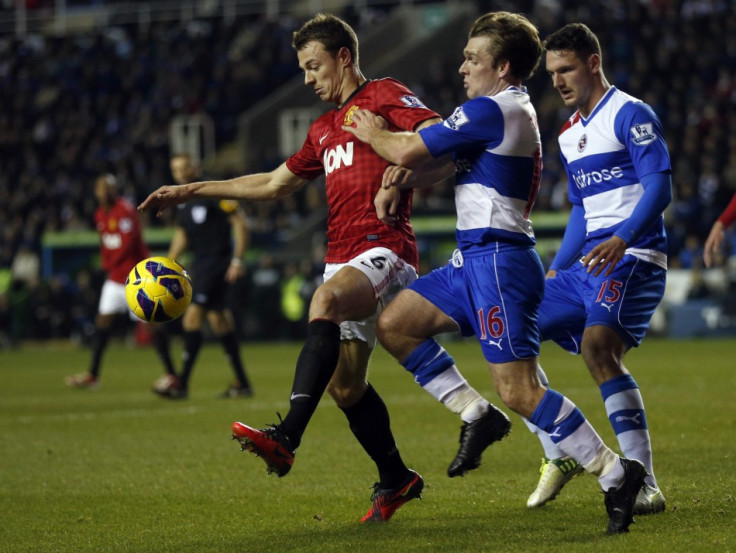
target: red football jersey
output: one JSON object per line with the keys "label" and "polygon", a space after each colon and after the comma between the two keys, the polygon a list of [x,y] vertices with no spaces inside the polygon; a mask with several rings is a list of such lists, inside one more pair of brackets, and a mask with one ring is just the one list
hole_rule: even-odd
{"label": "red football jersey", "polygon": [[102,269],[106,272],[109,279],[120,283],[124,283],[128,274],[135,264],[151,255],[143,240],[139,219],[135,208],[129,201],[119,197],[108,211],[99,205],[95,213],[95,220],[96,228],[100,236]]}
{"label": "red football jersey", "polygon": [[384,225],[377,217],[373,201],[381,183],[383,174],[389,163],[377,155],[372,148],[341,128],[352,124],[351,116],[357,109],[366,109],[383,117],[388,123],[390,131],[413,130],[422,122],[440,116],[424,106],[409,89],[392,78],[366,81],[340,108],[332,109],[317,119],[311,126],[302,148],[286,161],[287,168],[296,175],[311,180],[324,173],[328,208],[327,252],[325,261],[332,263],[344,263],[369,249],[380,246],[389,248],[415,267],[419,266],[416,242],[410,220],[412,190],[402,192],[396,226]]}

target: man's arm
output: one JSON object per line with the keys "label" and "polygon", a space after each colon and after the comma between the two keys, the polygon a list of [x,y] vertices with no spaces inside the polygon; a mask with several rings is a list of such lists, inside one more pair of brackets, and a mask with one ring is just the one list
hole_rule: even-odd
{"label": "man's arm", "polygon": [[709,268],[713,265],[713,255],[720,250],[722,245],[725,240],[725,231],[736,219],[736,195],[735,193],[730,202],[712,226],[704,246],[703,254],[705,266]]}
{"label": "man's arm", "polygon": [[652,173],[641,178],[641,183],[644,188],[644,192],[629,218],[616,232],[612,237],[594,247],[583,259],[583,264],[588,267],[588,272],[594,272],[595,277],[608,267],[605,275],[609,276],[617,264],[624,257],[628,244],[636,239],[660,217],[672,198],[672,192],[671,177],[669,173]]}
{"label": "man's arm", "polygon": [[416,188],[422,188],[434,185],[455,175],[455,165],[448,155],[441,158],[429,160],[421,164],[417,169],[410,169],[406,167],[392,165],[388,167],[384,173],[382,180],[382,188],[387,190],[393,187],[401,189]]}
{"label": "man's arm", "polygon": [[171,241],[167,255],[170,259],[177,260],[185,250],[187,247],[188,242],[183,227],[177,226]]}
{"label": "man's arm", "polygon": [[359,110],[353,115],[354,127],[343,127],[362,141],[370,144],[376,153],[395,165],[388,168],[383,176],[382,187],[388,189],[394,186],[403,189],[430,186],[452,176],[456,171],[450,155],[433,158],[417,131],[442,122],[439,118],[428,119],[419,124],[414,132],[391,132],[387,130],[387,123],[383,118],[367,110]]}
{"label": "man's arm", "polygon": [[564,269],[568,267],[579,258],[586,239],[586,230],[585,211],[582,205],[573,204],[572,209],[565,230],[562,241],[548,271],[547,276],[549,278],[556,276],[558,270]]}
{"label": "man's arm", "polygon": [[[367,110],[357,110],[352,116],[355,126],[342,126],[343,130],[352,133],[360,140],[370,145],[378,155],[395,165],[414,168],[423,162],[429,160],[432,156],[418,133],[406,131],[402,132],[392,132],[388,130],[385,120],[381,117]],[[441,121],[438,117],[425,121],[416,128],[416,131]]]}
{"label": "man's arm", "polygon": [[[417,164],[412,168],[394,165],[387,167],[382,178],[382,186],[377,193],[374,202],[378,219],[389,225],[394,225],[396,221],[396,211],[400,202],[400,190],[426,187],[431,186],[453,176],[455,172],[455,165],[449,154],[436,159],[430,155],[423,141],[417,132],[392,133],[385,130],[385,136],[389,141],[395,136],[415,137],[421,144],[421,148],[426,152],[426,156],[421,153],[417,158]],[[386,123],[380,116],[376,116],[365,110],[362,127],[385,127]],[[417,131],[440,122],[440,118],[433,118],[423,122],[417,126]],[[375,152],[388,161],[393,162],[391,158],[385,155],[371,143]]]}
{"label": "man's arm", "polygon": [[229,221],[232,227],[234,244],[233,249],[233,257],[225,275],[225,280],[230,283],[234,282],[244,274],[243,256],[248,245],[250,235],[248,223],[244,213],[239,206],[229,217]]}
{"label": "man's arm", "polygon": [[138,207],[138,211],[152,208],[158,208],[158,216],[168,207],[186,202],[195,197],[218,198],[243,200],[262,201],[280,199],[294,192],[309,181],[293,174],[283,162],[279,167],[268,173],[261,173],[246,175],[227,180],[217,181],[206,181],[174,186],[164,186],[151,193]]}

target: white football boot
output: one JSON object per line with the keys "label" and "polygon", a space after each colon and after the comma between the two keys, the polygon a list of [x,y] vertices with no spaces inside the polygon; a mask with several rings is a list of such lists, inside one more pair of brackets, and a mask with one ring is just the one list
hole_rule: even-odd
{"label": "white football boot", "polygon": [[567,482],[577,475],[585,471],[583,467],[570,457],[551,460],[545,457],[540,468],[540,478],[536,488],[527,501],[527,507],[533,508],[542,506],[556,497]]}

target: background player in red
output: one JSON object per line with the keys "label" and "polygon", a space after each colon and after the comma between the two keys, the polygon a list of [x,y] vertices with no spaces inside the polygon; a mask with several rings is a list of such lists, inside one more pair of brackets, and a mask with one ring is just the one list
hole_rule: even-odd
{"label": "background player in red", "polygon": [[705,242],[703,255],[706,268],[713,266],[713,255],[719,251],[725,238],[725,230],[736,221],[736,193],[734,195],[726,208],[714,223]]}
{"label": "background player in red", "polygon": [[[403,464],[392,434],[388,412],[381,398],[366,379],[368,361],[375,342],[375,320],[382,306],[415,278],[418,256],[410,218],[411,191],[384,190],[373,205],[388,163],[374,153],[372,149],[341,128],[352,123],[352,114],[360,108],[380,114],[388,123],[390,130],[416,130],[440,121],[436,113],[426,108],[404,85],[392,79],[366,80],[359,67],[357,36],[346,23],[335,16],[320,14],[305,23],[292,37],[306,86],[311,87],[322,101],[337,105],[313,123],[301,149],[270,173],[246,175],[231,180],[203,182],[157,189],[138,208],[164,208],[202,196],[254,200],[270,200],[284,197],[324,173],[328,208],[328,247],[326,257],[325,281],[315,292],[309,308],[308,337],[297,362],[288,413],[280,423],[261,431],[236,421],[232,431],[245,448],[263,457],[271,472],[284,476],[293,464],[294,452],[326,388],[347,417],[352,432],[377,465],[380,481],[374,486],[373,505],[362,520],[388,520],[403,503],[422,494],[423,480]],[[390,226],[379,222],[376,205],[394,215],[396,224]]]}
{"label": "background player in red", "polygon": [[[136,320],[129,310],[125,295],[125,282],[132,266],[151,255],[143,240],[139,218],[134,206],[127,200],[119,196],[117,182],[112,174],[103,174],[96,179],[94,185],[94,194],[99,206],[95,213],[95,227],[100,236],[101,266],[107,277],[102,289],[95,324],[95,331],[92,348],[92,357],[89,372],[73,375],[66,378],[67,386],[78,388],[92,388],[99,384],[102,357],[108,342],[112,323],[115,316],[121,314],[128,314],[132,320]],[[151,324],[154,344],[168,374],[174,374],[174,370],[168,350],[168,338],[164,331]]]}

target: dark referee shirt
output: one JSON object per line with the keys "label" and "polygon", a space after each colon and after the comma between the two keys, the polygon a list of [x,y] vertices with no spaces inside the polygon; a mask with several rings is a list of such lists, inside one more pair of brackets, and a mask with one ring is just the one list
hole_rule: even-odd
{"label": "dark referee shirt", "polygon": [[214,263],[218,261],[229,265],[233,251],[231,226],[229,222],[230,215],[237,210],[237,202],[230,200],[203,199],[187,203],[179,206],[177,223],[183,228],[187,238],[187,247],[194,255],[194,264],[199,265],[203,262]]}

